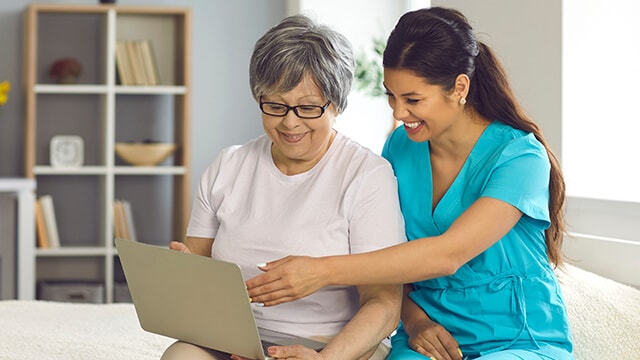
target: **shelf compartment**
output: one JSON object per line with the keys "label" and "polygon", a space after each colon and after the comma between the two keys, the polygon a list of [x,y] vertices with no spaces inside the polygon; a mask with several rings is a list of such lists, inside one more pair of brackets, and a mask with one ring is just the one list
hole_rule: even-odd
{"label": "shelf compartment", "polygon": [[[163,246],[167,246],[171,240],[176,240],[173,236],[179,226],[174,220],[180,217],[174,205],[174,176],[118,176],[115,180],[115,199],[125,200],[130,203],[137,239],[142,242]],[[174,219],[173,223],[165,220]]]}
{"label": "shelf compartment", "polygon": [[[150,140],[156,142],[173,143],[177,145],[176,152],[157,166],[182,166],[185,162],[180,156],[183,145],[178,129],[181,123],[182,119],[174,120],[176,116],[176,97],[169,95],[126,95],[118,94],[115,103],[116,107],[115,136],[116,142],[140,142]],[[129,165],[120,159],[114,152],[114,163],[119,166]]]}
{"label": "shelf compartment", "polygon": [[53,199],[54,208],[61,248],[80,246],[104,246],[104,205],[105,197],[96,195],[104,193],[104,178],[100,176],[48,176],[46,177],[38,177],[38,186],[37,190],[38,196],[51,195]]}
{"label": "shelf compartment", "polygon": [[[105,274],[105,256],[86,256],[82,257],[76,256],[61,256],[59,257],[38,257],[36,263],[36,279],[40,281],[91,281],[102,282]],[[59,265],[64,264],[64,266]]]}
{"label": "shelf compartment", "polygon": [[139,12],[132,8],[128,9],[122,8],[116,14],[116,40],[149,40],[152,46],[159,74],[159,85],[185,85],[184,61],[185,57],[184,30],[185,17],[189,14],[184,12],[173,13],[165,12],[152,13],[147,11],[143,13]]}
{"label": "shelf compartment", "polygon": [[62,95],[58,94],[41,94],[37,96],[38,106],[36,114],[38,120],[38,126],[35,134],[37,146],[35,156],[36,166],[50,165],[50,143],[52,138],[57,135],[76,135],[81,137],[84,145],[83,165],[104,165],[104,138],[101,134],[103,127],[104,119],[101,114],[105,99],[103,95],[73,94]]}
{"label": "shelf compartment", "polygon": [[[82,66],[81,74],[77,79],[78,84],[106,84],[106,42],[107,34],[106,29],[107,18],[106,13],[88,13],[80,12],[72,13],[50,12],[39,12],[37,20],[37,46],[36,67],[37,71],[36,82],[44,84],[48,83],[53,84],[57,81],[49,76],[49,69],[56,60],[69,57],[76,59]],[[58,41],[62,38],[66,41]]]}

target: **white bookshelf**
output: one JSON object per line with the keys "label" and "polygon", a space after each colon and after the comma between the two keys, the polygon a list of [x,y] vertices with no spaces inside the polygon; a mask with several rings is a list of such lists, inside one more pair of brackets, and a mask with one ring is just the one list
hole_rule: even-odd
{"label": "white bookshelf", "polygon": [[[91,281],[104,284],[105,303],[113,302],[114,282],[123,280],[113,240],[114,236],[112,210],[115,199],[128,199],[132,205],[139,241],[160,245],[183,237],[189,208],[189,148],[191,12],[189,8],[106,5],[71,5],[31,4],[25,10],[24,54],[26,95],[25,149],[25,176],[38,182],[37,196],[52,195],[59,229],[61,248],[35,249],[18,253],[19,260],[35,263],[35,274],[21,280],[22,286],[31,290],[18,297],[25,299],[34,298],[38,281]],[[115,42],[121,40],[150,40],[155,50],[161,83],[156,86],[123,86],[118,83],[115,59]],[[115,143],[123,141],[142,141],[148,139],[175,143],[179,148],[169,159],[156,166],[132,166],[120,160],[115,153]],[[54,167],[49,162],[49,141],[54,135],[77,135],[84,139],[84,163],[79,167]],[[53,61],[68,56],[78,59],[84,68],[76,84],[58,84],[47,76],[48,68]]]}

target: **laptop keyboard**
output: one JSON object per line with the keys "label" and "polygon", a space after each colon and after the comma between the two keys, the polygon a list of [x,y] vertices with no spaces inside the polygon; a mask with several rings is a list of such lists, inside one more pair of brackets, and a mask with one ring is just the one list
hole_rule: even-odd
{"label": "laptop keyboard", "polygon": [[264,354],[267,354],[267,348],[271,346],[279,346],[279,344],[274,343],[262,340],[261,339],[263,351]]}

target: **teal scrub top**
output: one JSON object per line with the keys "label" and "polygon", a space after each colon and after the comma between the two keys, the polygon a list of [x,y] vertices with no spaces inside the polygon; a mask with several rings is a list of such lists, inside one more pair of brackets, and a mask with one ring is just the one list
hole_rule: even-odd
{"label": "teal scrub top", "polygon": [[[550,164],[544,146],[532,135],[495,121],[484,130],[453,183],[432,212],[432,177],[428,142],[414,142],[409,139],[403,127],[396,129],[386,141],[382,154],[393,166],[398,182],[400,202],[405,221],[407,238],[411,240],[440,235],[474,202],[481,197],[490,197],[504,201],[519,209],[524,214],[517,224],[499,241],[464,265],[454,275],[413,283],[415,290],[408,296],[435,321],[447,329],[458,342],[464,354],[481,355],[509,348],[531,349],[545,343],[572,352],[572,345],[566,310],[557,279],[546,257],[545,232],[550,223],[548,209]],[[425,254],[425,261],[429,261],[429,255]]]}

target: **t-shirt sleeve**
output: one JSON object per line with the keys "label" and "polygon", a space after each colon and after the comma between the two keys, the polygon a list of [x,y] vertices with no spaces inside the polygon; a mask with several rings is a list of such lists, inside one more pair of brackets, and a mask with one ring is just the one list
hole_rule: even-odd
{"label": "t-shirt sleeve", "polygon": [[187,236],[207,238],[215,238],[219,225],[214,204],[214,188],[224,160],[236,147],[230,147],[223,150],[210,164],[206,169],[201,176],[200,181],[193,203],[190,218],[187,229]]}
{"label": "t-shirt sleeve", "polygon": [[548,208],[549,196],[550,163],[545,148],[531,134],[513,141],[505,147],[495,165],[481,196],[495,198],[507,202],[520,210],[526,215],[534,219],[545,222],[548,226],[550,221]]}
{"label": "t-shirt sleeve", "polygon": [[379,159],[378,165],[373,169],[362,176],[362,181],[357,194],[353,200],[353,210],[349,228],[350,248],[352,253],[359,253],[372,251],[398,244],[406,241],[404,222],[400,209],[397,190],[397,183],[391,167],[384,159]]}

